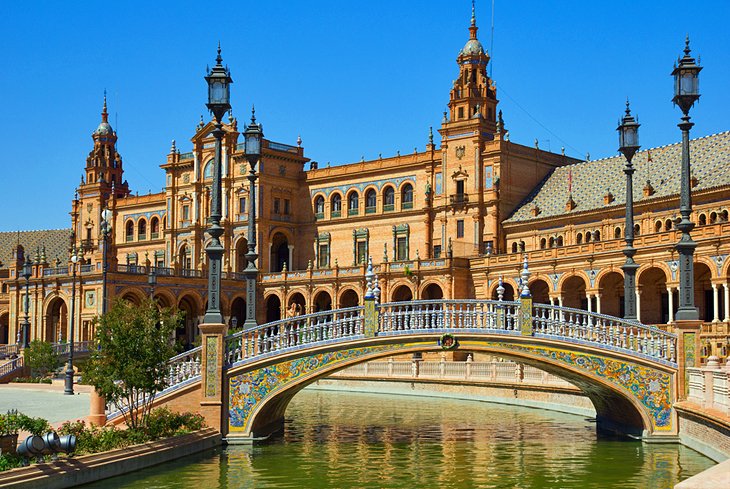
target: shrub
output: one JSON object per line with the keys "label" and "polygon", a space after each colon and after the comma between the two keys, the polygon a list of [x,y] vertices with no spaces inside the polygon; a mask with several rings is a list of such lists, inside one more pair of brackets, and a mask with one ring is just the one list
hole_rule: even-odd
{"label": "shrub", "polygon": [[29,432],[33,435],[40,436],[51,431],[52,429],[48,421],[40,417],[36,418],[31,417],[21,413],[17,414],[18,420],[18,425],[20,430]]}
{"label": "shrub", "polygon": [[33,340],[25,352],[25,363],[31,370],[31,374],[34,378],[38,376],[45,377],[50,372],[55,370],[60,365],[58,357],[50,343],[38,340]]}
{"label": "shrub", "polygon": [[205,425],[204,418],[200,414],[190,413],[175,413],[164,407],[153,410],[150,414],[147,421],[146,433],[153,439],[168,437],[187,432],[202,429]]}

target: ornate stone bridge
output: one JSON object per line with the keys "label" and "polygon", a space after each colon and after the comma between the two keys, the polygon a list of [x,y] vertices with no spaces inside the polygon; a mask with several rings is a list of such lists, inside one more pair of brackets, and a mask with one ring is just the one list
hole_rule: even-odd
{"label": "ornate stone bridge", "polygon": [[171,385],[158,399],[184,409],[199,401],[200,410],[214,427],[219,427],[230,442],[248,442],[267,436],[281,428],[287,404],[297,392],[317,379],[354,364],[392,355],[454,348],[491,353],[532,365],[568,380],[583,390],[596,407],[598,429],[651,438],[677,436],[678,427],[673,405],[685,388],[683,365],[694,366],[699,335],[671,333],[636,322],[585,311],[533,303],[528,296],[519,301],[451,300],[418,301],[379,304],[372,298],[366,299],[364,306],[328,311],[285,319],[226,336],[224,325],[201,325],[202,346],[171,360]]}

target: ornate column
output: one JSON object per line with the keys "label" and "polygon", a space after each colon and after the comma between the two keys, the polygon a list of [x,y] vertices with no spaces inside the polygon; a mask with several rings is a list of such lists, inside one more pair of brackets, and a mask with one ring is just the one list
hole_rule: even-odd
{"label": "ornate column", "polygon": [[596,300],[596,312],[600,315],[602,310],[601,305],[601,298],[602,294],[597,294],[599,293],[595,294]]}
{"label": "ornate column", "polygon": [[713,318],[712,323],[716,323],[720,322],[719,313],[719,301],[718,284],[712,282],[713,298]]}
{"label": "ornate column", "polygon": [[673,323],[674,321],[674,289],[675,288],[667,286],[668,296],[668,323]]}
{"label": "ornate column", "polygon": [[730,287],[729,289],[730,284],[727,282],[723,284],[724,294],[724,317],[723,322],[730,322]]}
{"label": "ornate column", "polygon": [[636,302],[635,300],[636,308],[636,315],[635,319],[640,322],[641,322],[641,304],[640,300],[641,294],[641,289],[638,287],[636,287],[635,292]]}

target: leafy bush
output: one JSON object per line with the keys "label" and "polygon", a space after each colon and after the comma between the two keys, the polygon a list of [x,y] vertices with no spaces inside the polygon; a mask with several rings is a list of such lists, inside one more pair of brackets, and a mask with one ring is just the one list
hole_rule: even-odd
{"label": "leafy bush", "polygon": [[0,472],[11,469],[23,466],[23,461],[21,457],[15,454],[3,453],[0,457]]}
{"label": "leafy bush", "polygon": [[21,413],[18,416],[18,425],[21,431],[27,431],[33,435],[40,436],[53,430],[48,421],[40,417],[36,418],[31,417]]}
{"label": "leafy bush", "polygon": [[26,365],[31,369],[31,375],[35,377],[39,376],[44,377],[50,372],[55,370],[60,365],[58,357],[50,343],[34,339],[24,353]]}
{"label": "leafy bush", "polygon": [[205,424],[203,416],[199,414],[189,413],[174,413],[165,407],[152,410],[147,420],[146,432],[151,439],[155,439],[172,436],[186,432],[198,430],[203,428]]}
{"label": "leafy bush", "polygon": [[48,384],[52,384],[52,379],[45,377],[16,377],[10,382],[17,383],[25,383]]}

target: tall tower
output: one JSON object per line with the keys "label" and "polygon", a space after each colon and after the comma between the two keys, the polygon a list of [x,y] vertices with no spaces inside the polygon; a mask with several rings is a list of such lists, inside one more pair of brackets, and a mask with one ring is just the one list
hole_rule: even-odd
{"label": "tall tower", "polygon": [[98,245],[101,234],[100,220],[102,211],[106,208],[114,209],[114,199],[126,197],[129,193],[128,184],[123,179],[123,172],[122,159],[116,149],[117,135],[108,122],[107,102],[105,93],[101,118],[101,122],[92,134],[93,148],[86,159],[86,164],[78,190],[78,201],[75,201],[72,216],[74,230],[82,250],[86,253],[99,253]]}
{"label": "tall tower", "polygon": [[496,88],[486,72],[490,57],[476,36],[478,31],[473,1],[468,41],[459,52],[456,60],[459,67],[459,75],[453,84],[448,105],[449,118],[445,112],[440,132],[442,137],[442,174],[443,188],[441,197],[436,196],[436,202],[439,209],[438,223],[434,231],[434,242],[440,241],[442,250],[452,250],[454,256],[468,256],[482,252],[485,246],[484,231],[485,216],[487,212],[484,196],[485,182],[484,153],[487,146],[494,140],[497,129],[497,107]]}

